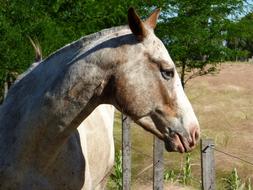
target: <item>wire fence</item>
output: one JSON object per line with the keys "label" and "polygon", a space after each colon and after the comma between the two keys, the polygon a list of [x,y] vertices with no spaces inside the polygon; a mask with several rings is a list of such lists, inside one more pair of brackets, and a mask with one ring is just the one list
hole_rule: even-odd
{"label": "wire fence", "polygon": [[[171,166],[172,161],[167,159],[163,161],[160,161],[160,160],[155,163],[153,163],[153,155],[148,154],[139,149],[132,145],[131,148],[131,150],[140,155],[145,156],[143,157],[148,158],[151,163],[149,165],[145,167],[139,172],[134,176],[132,177],[134,182],[136,181],[140,181],[140,177],[143,176],[141,175],[153,168],[157,167],[158,162],[161,162],[166,168],[170,168]],[[191,175],[191,180],[200,185],[201,184],[201,180],[196,178],[192,176]],[[173,181],[180,181],[180,177],[181,179],[183,176],[182,174],[178,174]],[[115,142],[121,145],[122,141],[114,137]]]}
{"label": "wire fence", "polygon": [[[140,177],[144,174],[157,166],[158,162],[154,163],[153,162],[153,155],[151,154],[146,153],[133,145],[131,145],[131,150],[135,152],[135,153],[143,156],[148,159],[149,164],[146,164],[146,166],[136,174],[132,178],[134,182],[139,182],[141,181],[146,182]],[[229,157],[233,159],[235,159],[248,165],[253,166],[253,162],[249,161],[248,160],[241,157],[225,151],[220,149],[213,146],[210,146],[211,149],[219,153]],[[190,178],[190,179],[194,184],[199,186],[203,183],[203,179],[197,178],[191,175]],[[171,168],[171,165],[172,161],[170,160],[164,159],[163,161],[159,160],[164,166],[166,168]],[[183,177],[181,173],[179,173],[174,177],[174,181],[178,181]],[[115,142],[121,145],[122,141],[121,140],[114,137]],[[200,160],[197,160],[197,162],[200,162]],[[203,187],[202,185],[202,189],[204,189]]]}
{"label": "wire fence", "polygon": [[250,165],[253,166],[253,162],[251,162],[241,158],[241,157],[236,156],[230,153],[228,153],[219,149],[215,148],[216,147],[211,147],[212,149],[218,152],[230,157],[234,159],[240,160],[240,161]]}

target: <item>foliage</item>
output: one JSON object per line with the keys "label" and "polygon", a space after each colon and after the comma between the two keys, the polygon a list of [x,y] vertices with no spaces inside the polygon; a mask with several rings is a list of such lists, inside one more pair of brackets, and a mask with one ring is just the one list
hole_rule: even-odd
{"label": "foliage", "polygon": [[4,0],[0,0],[0,58],[0,103],[3,97],[2,92],[3,90],[4,82],[10,83],[15,79],[16,75],[25,71],[34,60],[34,52],[28,38],[37,39],[41,46],[44,58],[54,51],[66,44],[83,36],[98,31],[102,29],[127,23],[127,10],[129,6],[134,5],[137,7],[147,4],[139,0],[128,0],[124,1],[112,0],[102,0],[98,1],[92,0],[55,0],[51,1],[41,0],[34,1],[28,0],[23,1],[17,0],[8,1]]}
{"label": "foliage", "polygon": [[[239,20],[239,21],[231,23],[229,26],[227,37],[227,44],[230,49],[231,49],[233,54],[231,54],[231,60],[235,60],[244,59],[253,56],[253,33],[250,31],[253,31],[253,13],[249,13],[244,17]],[[239,52],[240,53],[235,53],[235,52]]]}
{"label": "foliage", "polygon": [[190,185],[191,183],[192,176],[191,163],[191,158],[190,154],[188,154],[186,155],[185,164],[183,170],[183,174],[181,178],[180,182],[185,185]]}
{"label": "foliage", "polygon": [[184,163],[184,168],[183,166],[182,171],[178,172],[174,170],[170,170],[166,169],[164,173],[164,180],[168,182],[178,182],[184,185],[191,185],[192,178],[193,178],[192,174],[191,163],[191,154],[186,154],[186,155]]}
{"label": "foliage", "polygon": [[252,190],[252,188],[251,179],[249,177],[246,185],[246,190]]}
{"label": "foliage", "polygon": [[[184,165],[184,166],[181,172],[174,170],[170,170],[166,169],[164,173],[164,178],[165,182],[178,182],[185,186],[187,186],[192,185],[192,181],[194,177],[193,177],[192,173],[191,162],[191,154],[187,154],[185,158]],[[252,184],[250,178],[245,182],[243,182],[239,176],[236,168],[234,168],[230,174],[227,177],[223,178],[223,181],[225,185],[224,188],[227,190],[251,190],[252,188]]]}
{"label": "foliage", "polygon": [[118,151],[115,156],[114,172],[110,176],[115,185],[114,189],[117,188],[115,189],[121,190],[122,188],[122,177],[123,173],[122,166],[122,152],[120,151]]}
{"label": "foliage", "polygon": [[[182,69],[181,78],[183,86],[185,82],[185,72],[188,67],[190,69],[195,68],[203,69],[208,63],[215,63],[223,61],[229,58],[228,56],[229,48],[225,46],[224,42],[226,38],[227,26],[233,21],[229,19],[229,15],[234,14],[239,11],[243,11],[243,0],[220,0],[200,1],[196,0],[192,1],[188,0],[173,0],[168,2],[164,5],[165,9],[162,15],[161,22],[158,31],[159,36],[162,38],[172,57],[172,58]],[[169,14],[173,11],[174,15]]]}
{"label": "foliage", "polygon": [[228,190],[237,190],[242,189],[241,180],[238,175],[236,168],[234,168],[230,175],[225,179],[224,179],[226,182],[227,183],[226,188]]}
{"label": "foliage", "polygon": [[175,182],[177,178],[177,176],[174,171],[175,170],[171,170],[167,169],[164,171],[164,180],[167,182]]}
{"label": "foliage", "polygon": [[[93,0],[57,0],[49,1],[41,0],[35,1],[27,0],[23,1],[15,0],[12,1],[0,0],[0,87],[0,103],[2,98],[2,91],[5,81],[9,84],[15,79],[16,75],[21,73],[34,61],[34,53],[27,36],[29,36],[33,39],[38,39],[45,57],[57,49],[70,42],[77,39],[82,36],[98,31],[102,29],[127,23],[126,13],[129,6],[134,6],[140,14],[146,16],[155,7],[162,7],[162,13],[157,32],[164,42],[171,53],[172,57],[181,68],[183,72],[182,79],[184,83],[184,73],[185,67],[192,68],[202,68],[209,62],[221,61],[232,57],[227,55],[237,54],[237,49],[227,49],[222,44],[226,34],[225,30],[227,25],[230,21],[228,15],[240,10],[243,5],[243,0],[216,0],[206,1],[174,0],[170,1],[162,0],[158,1],[154,0],[127,0],[123,1],[113,0],[103,0],[99,1]],[[229,35],[228,40],[232,48],[233,35],[239,32],[227,32]],[[237,25],[228,27],[228,29],[241,27],[250,20],[245,18],[243,22],[238,27]],[[245,56],[250,50],[246,48],[241,48],[243,55],[238,55],[237,57]],[[247,46],[252,43],[248,39]]]}
{"label": "foliage", "polygon": [[249,178],[247,183],[243,182],[242,181],[239,176],[236,168],[234,168],[231,173],[227,178],[224,178],[224,180],[226,184],[225,189],[228,190],[249,190],[253,189],[251,187],[251,183],[250,178]]}

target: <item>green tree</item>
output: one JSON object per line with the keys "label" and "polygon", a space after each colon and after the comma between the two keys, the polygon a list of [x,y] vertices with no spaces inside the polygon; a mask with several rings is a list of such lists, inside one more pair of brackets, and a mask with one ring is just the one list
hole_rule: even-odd
{"label": "green tree", "polygon": [[0,102],[2,102],[4,85],[9,86],[18,74],[22,73],[34,61],[34,52],[27,36],[39,40],[44,57],[66,44],[83,36],[100,30],[104,28],[125,24],[127,23],[127,10],[130,6],[134,6],[142,16],[148,15],[150,11],[156,7],[162,7],[162,13],[157,32],[159,37],[163,40],[176,63],[182,68],[182,77],[183,84],[188,80],[184,78],[185,69],[199,68],[199,74],[204,73],[204,69],[207,63],[225,60],[228,50],[222,44],[224,37],[228,20],[227,16],[241,9],[243,0],[213,0],[207,1],[173,0],[169,1],[165,0],[148,0],[144,1],[138,0],[75,0],[51,0],[53,1],[39,0],[35,1],[27,0],[23,1],[17,0],[8,1],[4,0],[0,0],[0,95]]}
{"label": "green tree", "polygon": [[139,0],[127,0],[123,1],[113,0],[75,0],[51,0],[53,1],[39,0],[35,1],[27,0],[23,1],[17,0],[8,1],[4,0],[0,0],[0,58],[0,102],[3,100],[3,94],[4,84],[10,85],[17,75],[27,69],[34,59],[34,52],[28,38],[29,35],[32,39],[37,39],[41,46],[44,57],[48,56],[52,52],[66,44],[83,36],[100,30],[104,28],[125,24],[127,23],[127,10],[129,6],[134,5],[138,8],[146,3]]}
{"label": "green tree", "polygon": [[232,22],[229,26],[227,36],[227,45],[231,50],[231,59],[236,61],[239,59],[245,59],[249,57],[253,56],[253,13],[249,13],[238,21]]}
{"label": "green tree", "polygon": [[[172,0],[164,4],[165,9],[162,15],[162,18],[158,32],[160,37],[162,38],[176,64],[181,67],[181,79],[183,87],[189,78],[185,79],[185,74],[187,70],[198,69],[190,78],[199,75],[206,74],[213,71],[216,63],[227,59],[228,48],[223,44],[226,37],[227,24],[231,22],[228,16],[238,11],[243,11],[243,0],[212,0],[208,1],[190,0]],[[206,69],[208,63],[214,64],[212,68]]]}

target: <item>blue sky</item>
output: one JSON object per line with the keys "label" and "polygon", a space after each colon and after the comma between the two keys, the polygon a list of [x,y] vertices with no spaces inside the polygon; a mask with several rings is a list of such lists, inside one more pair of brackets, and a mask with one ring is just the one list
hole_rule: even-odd
{"label": "blue sky", "polygon": [[236,12],[238,13],[234,15],[230,15],[229,18],[235,20],[239,19],[247,14],[251,12],[253,12],[253,0],[246,0],[246,2],[244,4],[244,11],[242,12]]}
{"label": "blue sky", "polygon": [[[252,12],[253,11],[253,0],[247,0],[247,4],[245,4],[245,11],[247,11],[247,12]],[[248,5],[247,5],[248,4]]]}

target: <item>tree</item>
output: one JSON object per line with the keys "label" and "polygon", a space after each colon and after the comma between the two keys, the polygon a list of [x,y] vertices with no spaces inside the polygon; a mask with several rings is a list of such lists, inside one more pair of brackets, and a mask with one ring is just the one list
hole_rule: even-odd
{"label": "tree", "polygon": [[147,3],[139,0],[103,0],[99,1],[91,0],[55,0],[51,1],[41,0],[34,1],[28,0],[24,1],[16,0],[8,1],[4,0],[0,0],[0,58],[0,103],[3,98],[3,91],[5,84],[9,87],[16,77],[20,73],[27,69],[34,59],[34,52],[28,38],[28,36],[39,41],[43,52],[44,57],[66,44],[83,36],[98,31],[102,29],[124,24],[127,24],[127,10],[130,5],[134,5],[138,8]]}
{"label": "tree", "polygon": [[232,22],[229,26],[229,27],[226,40],[227,40],[227,45],[231,50],[231,59],[236,61],[239,59],[246,59],[253,56],[253,13],[249,13],[238,21]]}
{"label": "tree", "polygon": [[[164,4],[165,8],[160,26],[160,30],[158,30],[159,35],[163,40],[169,50],[172,57],[176,62],[177,65],[181,67],[181,79],[183,86],[189,79],[198,75],[206,74],[212,72],[215,68],[216,63],[226,60],[228,48],[223,44],[226,37],[227,26],[231,21],[228,17],[236,11],[242,10],[243,4],[243,0],[214,0],[206,1],[192,0],[173,0]],[[186,70],[192,70],[197,67],[197,71],[193,73],[187,80],[185,77]],[[206,69],[207,64],[212,63],[213,67]],[[175,15],[168,14],[172,11]]]}
{"label": "tree", "polygon": [[213,63],[227,59],[228,48],[222,45],[226,34],[226,26],[229,21],[228,16],[242,7],[243,0],[212,0],[208,1],[186,0],[148,0],[144,1],[138,0],[103,0],[99,1],[91,0],[55,0],[51,1],[41,0],[34,1],[28,0],[24,1],[14,0],[10,1],[0,0],[0,86],[0,103],[3,98],[3,92],[4,86],[9,86],[15,80],[16,76],[28,68],[34,59],[34,52],[27,36],[38,40],[41,46],[44,57],[66,44],[83,36],[109,27],[127,24],[126,12],[129,7],[133,5],[141,15],[149,14],[155,7],[162,7],[162,13],[157,32],[158,36],[162,39],[178,66],[182,67],[182,73],[181,77],[183,84],[189,79],[185,79],[185,70],[199,68],[198,74],[206,74],[205,66],[209,63]]}

